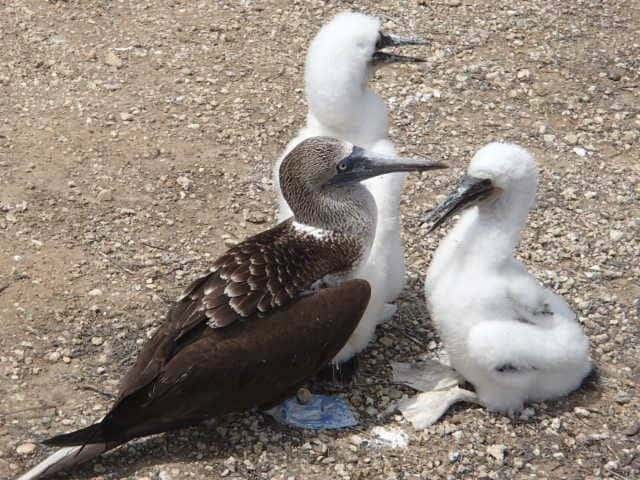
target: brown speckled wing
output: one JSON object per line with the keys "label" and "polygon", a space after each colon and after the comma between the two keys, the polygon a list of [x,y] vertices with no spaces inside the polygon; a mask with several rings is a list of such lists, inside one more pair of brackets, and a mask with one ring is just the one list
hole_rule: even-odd
{"label": "brown speckled wing", "polygon": [[192,282],[170,314],[170,321],[181,334],[206,319],[209,326],[215,328],[224,327],[239,319],[249,317],[256,313],[265,313],[287,304],[328,274],[343,271],[351,267],[359,252],[355,243],[344,239],[331,244],[310,235],[293,235],[288,221],[272,229],[255,236],[232,248],[215,262],[210,273]]}
{"label": "brown speckled wing", "polygon": [[246,240],[231,249],[214,263],[211,272],[195,280],[185,291],[178,301],[169,311],[165,322],[141,352],[136,363],[122,380],[120,398],[127,396],[150,382],[173,356],[202,333],[201,327],[221,329],[241,319],[251,317],[251,321],[259,321],[259,317],[290,303],[326,275],[349,269],[358,258],[359,252],[356,242],[342,238],[338,241],[332,241],[331,245],[312,236],[293,235],[289,220]]}

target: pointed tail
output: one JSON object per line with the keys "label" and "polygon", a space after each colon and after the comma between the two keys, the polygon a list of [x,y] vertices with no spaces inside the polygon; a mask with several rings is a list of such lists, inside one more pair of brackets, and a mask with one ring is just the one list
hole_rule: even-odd
{"label": "pointed tail", "polygon": [[16,480],[34,480],[44,478],[47,476],[52,475],[60,471],[85,462],[115,447],[117,445],[104,443],[98,443],[82,446],[75,446],[62,448],[55,452],[30,470],[22,475]]}

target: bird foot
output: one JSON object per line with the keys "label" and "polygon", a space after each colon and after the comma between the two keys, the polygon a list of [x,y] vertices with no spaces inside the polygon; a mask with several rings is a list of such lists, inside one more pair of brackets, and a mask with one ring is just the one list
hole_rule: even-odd
{"label": "bird foot", "polygon": [[350,384],[354,380],[359,368],[359,360],[357,355],[355,355],[348,360],[342,363],[338,364],[331,363],[322,368],[316,375],[317,379],[321,381],[344,385]]}
{"label": "bird foot", "polygon": [[348,402],[340,397],[336,396],[316,395],[311,394],[308,398],[305,394],[304,403],[300,401],[299,395],[289,398],[282,403],[266,411],[270,415],[280,423],[292,427],[318,430],[347,428],[355,426],[359,423]]}

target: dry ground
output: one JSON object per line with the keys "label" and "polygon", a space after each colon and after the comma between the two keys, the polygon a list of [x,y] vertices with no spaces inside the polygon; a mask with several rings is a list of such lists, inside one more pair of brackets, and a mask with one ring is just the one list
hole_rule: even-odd
{"label": "dry ground", "polygon": [[[73,472],[74,478],[246,479],[637,478],[640,473],[640,352],[638,311],[640,292],[640,148],[640,4],[635,0],[602,1],[398,0],[379,2],[92,0],[73,1],[7,0],[0,2],[0,440],[0,478],[11,478],[48,452],[28,443],[88,424],[103,414],[110,400],[86,387],[112,393],[142,342],[160,322],[167,302],[231,242],[262,230],[273,222],[270,164],[304,119],[302,80],[305,46],[322,23],[344,8],[380,14],[388,31],[419,34],[433,43],[421,52],[429,62],[381,71],[373,85],[391,104],[393,140],[406,152],[430,155],[456,166],[442,176],[412,177],[404,198],[405,228],[410,281],[394,321],[379,328],[376,342],[366,351],[355,387],[344,391],[360,415],[362,425],[353,431],[317,433],[280,428],[257,413],[232,416],[210,425],[136,442]],[[422,278],[441,233],[428,238],[415,219],[451,187],[475,149],[494,138],[515,141],[533,150],[542,165],[542,187],[520,253],[542,281],[568,297],[591,339],[600,378],[566,399],[533,406],[536,414],[527,421],[513,421],[471,406],[459,406],[428,432],[416,432],[389,408],[394,400],[412,391],[391,384],[389,362],[435,356],[441,347],[422,304]],[[410,446],[398,450],[376,445],[371,430],[375,424],[407,432]]]}

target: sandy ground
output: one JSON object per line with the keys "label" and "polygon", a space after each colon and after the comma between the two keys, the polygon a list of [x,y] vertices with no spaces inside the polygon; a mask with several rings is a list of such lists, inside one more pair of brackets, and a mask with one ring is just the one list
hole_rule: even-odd
{"label": "sandy ground", "polygon": [[[282,1],[77,1],[9,0],[0,2],[0,426],[0,478],[11,478],[49,452],[37,440],[86,425],[104,415],[110,399],[87,388],[111,394],[140,346],[159,323],[170,299],[229,245],[272,224],[274,217],[270,165],[304,119],[302,80],[305,47],[320,25],[342,9],[354,9],[379,14],[390,32],[418,34],[432,41],[432,46],[411,52],[429,58],[425,65],[396,67],[380,72],[374,84],[391,106],[393,139],[402,151],[445,160],[455,167],[443,175],[412,176],[405,194],[403,210],[410,280],[394,320],[378,329],[376,342],[366,351],[354,386],[343,391],[360,416],[361,425],[352,431],[318,433],[281,428],[258,413],[235,415],[208,425],[135,442],[73,472],[73,478],[202,479],[355,479],[518,478],[629,479],[640,476],[640,319],[640,160],[640,4],[635,0],[562,2],[551,0],[519,2],[466,0],[362,2]],[[533,150],[542,167],[540,196],[519,253],[542,282],[568,297],[590,337],[600,377],[565,400],[535,405],[532,419],[514,421],[473,406],[459,406],[428,431],[416,432],[389,407],[410,389],[391,384],[389,361],[436,357],[442,348],[425,311],[421,290],[424,273],[442,232],[428,237],[416,219],[452,187],[476,148],[495,139],[513,140]],[[374,426],[405,432],[409,446],[396,449],[377,443]]]}

